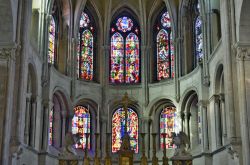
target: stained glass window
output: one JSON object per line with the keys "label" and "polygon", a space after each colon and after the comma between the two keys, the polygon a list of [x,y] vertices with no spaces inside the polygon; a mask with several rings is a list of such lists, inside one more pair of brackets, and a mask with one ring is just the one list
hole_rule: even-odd
{"label": "stained glass window", "polygon": [[124,42],[123,38],[121,34],[117,32],[117,33],[114,34],[111,39],[111,74],[111,82],[114,83],[120,83],[124,82]]}
{"label": "stained glass window", "polygon": [[[120,150],[121,145],[123,136],[124,136],[125,130],[125,111],[122,109],[124,108],[118,108],[113,115],[112,120],[112,152],[114,153]],[[136,113],[133,109],[129,108],[128,109],[127,127],[127,131],[130,137],[130,144],[132,151],[133,149],[135,153],[138,153],[138,117]]]}
{"label": "stained glass window", "polygon": [[78,78],[85,80],[93,80],[94,73],[93,69],[94,51],[94,36],[93,38],[94,28],[90,19],[87,13],[83,12],[82,12],[80,20],[80,28],[78,36],[79,42],[77,49],[78,54],[77,57],[77,72]]}
{"label": "stained glass window", "polygon": [[127,36],[126,41],[126,83],[135,82],[135,83],[139,82],[139,40],[137,36],[133,33],[131,33]]}
{"label": "stained glass window", "polygon": [[202,29],[202,22],[200,18],[200,17],[199,15],[196,19],[195,24],[195,50],[197,59],[199,59],[203,57],[203,44]]}
{"label": "stained glass window", "polygon": [[110,67],[110,82],[113,83],[139,83],[140,81],[140,45],[139,34],[140,32],[138,27],[136,23],[132,21],[132,19],[126,16],[122,16],[124,17],[119,17],[115,23],[115,24],[111,25],[111,44]]}
{"label": "stained glass window", "polygon": [[203,56],[203,40],[202,25],[202,21],[200,15],[200,5],[198,1],[197,0],[194,11],[195,10],[197,14],[196,15],[194,23],[194,34],[195,42],[194,40],[195,44],[194,44],[195,46],[195,53],[196,59],[194,60],[199,61]]}
{"label": "stained glass window", "polygon": [[116,25],[118,29],[119,30],[123,32],[131,31],[131,30],[133,26],[133,22],[130,18],[126,17],[122,17],[118,19]]}
{"label": "stained glass window", "polygon": [[[72,134],[78,134],[80,138],[80,141],[75,144],[75,147],[81,149],[85,149],[87,141],[86,134],[86,133],[90,133],[90,119],[91,121],[89,110],[86,108],[82,106],[78,106],[74,108],[74,116],[72,120]],[[90,137],[89,135],[88,142],[88,149],[90,149]]]}
{"label": "stained glass window", "polygon": [[163,109],[160,115],[160,134],[161,132],[160,139],[160,145],[163,150],[164,146],[164,135],[163,137],[162,133],[166,133],[165,144],[166,142],[166,148],[173,148],[173,145],[171,144],[172,140],[172,132],[177,132],[177,127],[176,112],[176,108],[174,107],[167,107]]}
{"label": "stained glass window", "polygon": [[171,26],[171,20],[168,12],[166,11],[159,15],[159,18],[156,23],[156,29],[157,33],[156,38],[156,47],[157,59],[156,57],[157,65],[157,80],[161,80],[174,77],[174,66],[175,60],[174,55],[175,57],[174,51],[174,47],[173,36]]}
{"label": "stained glass window", "polygon": [[49,116],[49,145],[53,145],[53,121],[54,113],[53,115],[54,111],[53,107],[50,111]]}
{"label": "stained glass window", "polygon": [[48,46],[48,63],[53,64],[55,63],[55,50],[56,34],[56,26],[54,18],[52,16],[49,26],[49,34],[48,39],[49,37]]}

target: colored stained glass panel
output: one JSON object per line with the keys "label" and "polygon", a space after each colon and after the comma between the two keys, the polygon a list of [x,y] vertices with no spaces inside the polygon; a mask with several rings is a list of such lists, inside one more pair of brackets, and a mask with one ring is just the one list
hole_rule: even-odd
{"label": "colored stained glass panel", "polygon": [[126,41],[126,83],[138,83],[139,81],[139,40],[137,36],[133,33],[131,33],[127,36]]}
{"label": "colored stained glass panel", "polygon": [[203,42],[202,29],[202,22],[200,18],[200,17],[199,15],[196,19],[195,24],[195,48],[196,58],[199,59],[203,57],[203,49],[202,51],[203,46]]}
{"label": "colored stained glass panel", "polygon": [[80,78],[86,80],[92,80],[93,78],[93,37],[92,33],[89,30],[85,30],[82,35],[81,50],[81,55],[79,61],[80,74]]}
{"label": "colored stained glass panel", "polygon": [[49,145],[53,145],[53,117],[54,113],[53,115],[54,109],[51,109],[49,115]]}
{"label": "colored stained glass panel", "polygon": [[111,41],[111,49],[110,70],[110,81],[113,83],[123,83],[124,81],[124,40],[120,33],[116,33],[112,36]]}
{"label": "colored stained glass panel", "polygon": [[174,44],[172,34],[174,33],[171,33],[170,36],[170,49],[171,63],[171,77],[173,78],[175,75],[174,69],[175,63],[175,57]]}
{"label": "colored stained glass panel", "polygon": [[164,138],[162,134],[162,133],[166,133],[165,144],[166,144],[166,148],[173,148],[172,141],[172,132],[176,132],[177,131],[176,127],[177,129],[176,111],[176,108],[174,107],[167,107],[163,109],[160,115],[160,134],[161,132],[160,139],[160,145],[163,150],[164,146]]}
{"label": "colored stained glass panel", "polygon": [[[78,142],[75,144],[75,148],[81,149],[85,149],[86,147],[87,140],[86,135],[86,133],[90,133],[90,114],[88,109],[82,106],[78,106],[74,108],[74,116],[72,120],[72,134],[78,134],[80,138],[79,142]],[[90,149],[90,136],[88,139],[88,149]]]}
{"label": "colored stained glass panel", "polygon": [[133,22],[130,18],[123,16],[125,17],[122,17],[117,20],[116,25],[118,29],[119,30],[123,32],[126,32],[131,30],[133,26]]}
{"label": "colored stained glass panel", "polygon": [[53,64],[55,63],[55,29],[56,27],[55,22],[53,16],[50,22],[49,29],[49,35],[48,50],[48,63]]}
{"label": "colored stained glass panel", "polygon": [[[167,31],[163,29],[161,29],[158,34],[157,37],[157,66],[158,80],[163,80],[161,79],[169,78],[170,76],[170,68],[169,63],[170,65],[169,56],[169,39]],[[173,47],[170,48],[173,49]]]}
{"label": "colored stained glass panel", "polygon": [[[113,114],[112,121],[112,152],[114,153],[120,150],[122,139],[125,133],[125,111],[122,109],[124,108],[120,108]],[[136,113],[130,108],[128,108],[127,128],[127,131],[130,137],[130,144],[132,151],[133,149],[135,153],[138,153],[138,117]]]}
{"label": "colored stained glass panel", "polygon": [[165,27],[170,28],[171,26],[171,22],[170,17],[168,12],[167,12],[163,13],[163,14],[161,18],[161,23],[163,27]]}
{"label": "colored stained glass panel", "polygon": [[89,16],[84,12],[82,12],[80,19],[80,27],[83,27],[81,28],[86,27],[89,25],[90,21]]}

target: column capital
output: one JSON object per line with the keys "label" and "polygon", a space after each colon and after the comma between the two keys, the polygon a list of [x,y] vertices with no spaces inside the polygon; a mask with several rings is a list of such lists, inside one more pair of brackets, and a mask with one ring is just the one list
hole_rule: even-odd
{"label": "column capital", "polygon": [[219,99],[224,102],[225,100],[225,94],[224,93],[220,93],[219,95]]}
{"label": "column capital", "polygon": [[233,47],[233,48],[236,52],[236,59],[239,61],[250,60],[250,46],[249,44],[241,43],[236,43]]}
{"label": "column capital", "polygon": [[210,103],[213,99],[215,102],[219,102],[220,100],[220,95],[215,94],[211,96],[209,100]]}
{"label": "column capital", "polygon": [[199,106],[203,107],[207,107],[208,103],[208,101],[206,100],[198,100],[200,101],[196,104]]}

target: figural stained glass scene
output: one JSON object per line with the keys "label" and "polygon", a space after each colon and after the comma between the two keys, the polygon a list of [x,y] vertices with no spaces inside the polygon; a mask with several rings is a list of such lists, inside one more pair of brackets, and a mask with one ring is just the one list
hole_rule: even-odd
{"label": "figural stained glass scene", "polygon": [[157,75],[157,79],[158,81],[166,79],[173,78],[174,76],[174,46],[172,34],[171,21],[169,14],[167,11],[164,11],[159,17],[157,21],[157,25],[156,32],[157,30],[156,41],[156,47]]}
{"label": "figural stained glass scene", "polygon": [[[72,120],[72,134],[78,134],[76,135],[80,138],[80,142],[79,140],[75,145],[75,148],[80,149],[85,149],[87,141],[86,134],[86,133],[90,133],[90,128],[91,130],[90,124],[90,120],[91,120],[89,111],[90,110],[83,106],[78,106],[74,108],[74,116]],[[90,135],[88,138],[88,149],[90,149]]]}
{"label": "figural stained glass scene", "polygon": [[92,25],[92,23],[87,13],[83,12],[82,12],[80,20],[80,27],[78,36],[79,42],[77,49],[78,52],[77,57],[77,74],[79,79],[86,80],[93,80],[93,70],[94,50],[94,36],[93,38],[94,29]]}
{"label": "figural stained glass scene", "polygon": [[110,59],[110,82],[114,84],[130,84],[139,83],[140,81],[140,41],[139,28],[133,19],[128,16],[120,16],[122,17],[118,17],[112,25],[111,30],[111,36]]}
{"label": "figural stained glass scene", "polygon": [[[112,152],[115,153],[120,150],[122,139],[125,133],[125,112],[123,108],[118,108],[113,115],[112,120]],[[130,137],[130,144],[132,151],[133,149],[135,153],[138,153],[138,116],[134,110],[128,107],[127,129],[128,134]]]}

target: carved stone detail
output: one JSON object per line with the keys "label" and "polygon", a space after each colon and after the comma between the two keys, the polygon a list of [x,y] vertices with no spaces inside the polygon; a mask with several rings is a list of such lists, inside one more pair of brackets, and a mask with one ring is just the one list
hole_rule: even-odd
{"label": "carved stone detail", "polygon": [[3,48],[1,49],[0,47],[0,58],[7,59],[9,59],[11,56],[11,50],[13,49],[9,48]]}
{"label": "carved stone detail", "polygon": [[236,59],[240,61],[249,60],[250,60],[250,47],[240,46],[239,46],[235,49],[237,50]]}

